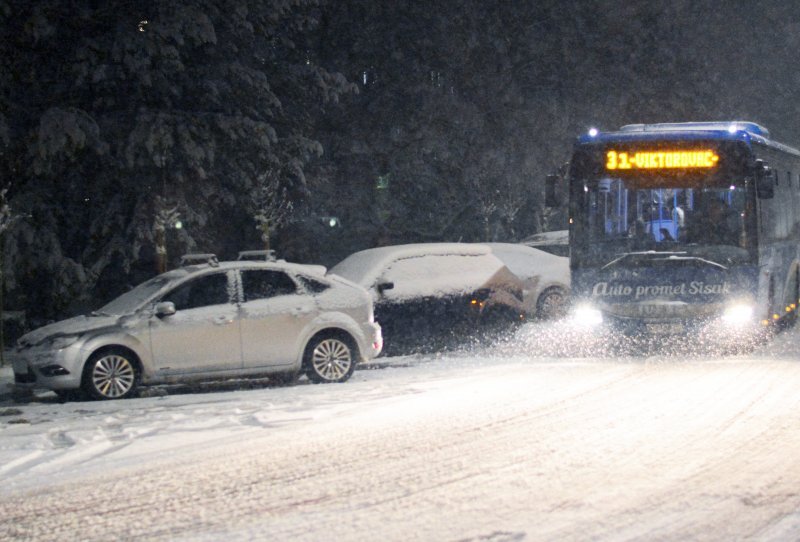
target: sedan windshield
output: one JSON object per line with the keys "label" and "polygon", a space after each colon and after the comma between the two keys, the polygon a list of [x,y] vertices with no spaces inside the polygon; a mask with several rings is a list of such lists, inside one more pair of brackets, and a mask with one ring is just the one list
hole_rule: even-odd
{"label": "sedan windshield", "polygon": [[93,313],[97,315],[120,315],[132,313],[139,308],[166,285],[185,275],[185,271],[180,269],[162,275],[158,275],[116,298]]}

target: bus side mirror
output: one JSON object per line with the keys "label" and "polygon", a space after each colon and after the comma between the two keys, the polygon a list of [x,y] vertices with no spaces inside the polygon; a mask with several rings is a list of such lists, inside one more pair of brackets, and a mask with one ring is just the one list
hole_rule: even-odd
{"label": "bus side mirror", "polygon": [[770,199],[774,197],[775,178],[774,171],[762,160],[756,160],[755,169],[756,189],[757,197],[760,199]]}
{"label": "bus side mirror", "polygon": [[552,175],[547,175],[545,185],[545,206],[550,207],[559,207],[561,204],[561,199],[558,185],[560,178],[558,175],[550,174]]}

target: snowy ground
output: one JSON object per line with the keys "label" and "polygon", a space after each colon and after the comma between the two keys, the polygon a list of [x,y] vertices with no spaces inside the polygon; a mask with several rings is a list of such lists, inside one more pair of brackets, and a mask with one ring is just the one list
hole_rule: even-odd
{"label": "snowy ground", "polygon": [[[57,403],[48,393],[27,404],[15,404],[0,394],[0,540],[107,540],[140,538],[162,540],[451,540],[455,541],[709,539],[797,540],[800,530],[800,329],[787,332],[751,355],[735,356],[570,357],[548,351],[559,340],[534,341],[542,329],[533,325],[508,344],[479,352],[382,360],[343,385],[276,387],[264,385],[232,391],[223,386],[189,394],[178,388],[149,390],[148,397],[124,401]],[[8,368],[0,370],[0,390],[11,379]]]}

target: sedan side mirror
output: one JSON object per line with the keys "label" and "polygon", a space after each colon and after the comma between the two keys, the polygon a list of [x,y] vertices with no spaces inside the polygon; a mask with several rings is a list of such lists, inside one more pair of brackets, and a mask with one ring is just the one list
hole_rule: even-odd
{"label": "sedan side mirror", "polygon": [[167,301],[158,303],[155,307],[155,316],[161,318],[173,315],[177,312],[174,302]]}
{"label": "sedan side mirror", "polygon": [[377,289],[378,293],[382,295],[384,291],[389,290],[394,288],[394,283],[392,282],[384,282],[386,283],[381,283],[377,285]]}

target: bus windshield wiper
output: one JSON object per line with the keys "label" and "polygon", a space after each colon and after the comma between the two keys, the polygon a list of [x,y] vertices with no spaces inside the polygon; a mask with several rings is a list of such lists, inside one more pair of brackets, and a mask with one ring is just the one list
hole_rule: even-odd
{"label": "bus windshield wiper", "polygon": [[649,251],[632,252],[624,253],[602,267],[602,270],[619,265],[624,261],[632,267],[636,267],[643,263],[650,263],[654,262],[665,263],[693,265],[705,265],[719,268],[726,271],[728,267],[719,263],[701,257],[688,255],[686,251],[677,252],[671,251],[667,252]]}

